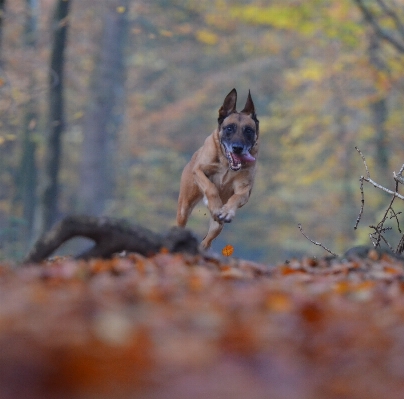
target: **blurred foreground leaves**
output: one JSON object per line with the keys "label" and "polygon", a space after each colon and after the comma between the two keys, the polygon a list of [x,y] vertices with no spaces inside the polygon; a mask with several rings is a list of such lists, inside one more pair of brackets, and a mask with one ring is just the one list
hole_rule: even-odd
{"label": "blurred foreground leaves", "polygon": [[307,258],[271,267],[233,258],[220,260],[198,256],[174,255],[163,252],[149,259],[133,253],[107,261],[94,259],[88,262],[59,258],[47,263],[16,269],[3,265],[0,271],[0,398],[90,398],[125,397],[161,398],[165,397],[188,398],[216,397],[227,398],[377,398],[389,391],[389,398],[401,398],[404,386],[404,265],[386,255],[370,252],[366,259],[348,261]]}

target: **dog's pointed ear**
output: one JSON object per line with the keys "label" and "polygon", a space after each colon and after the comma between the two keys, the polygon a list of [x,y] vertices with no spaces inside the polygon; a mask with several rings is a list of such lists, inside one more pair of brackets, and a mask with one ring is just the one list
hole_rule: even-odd
{"label": "dog's pointed ear", "polygon": [[250,116],[254,120],[256,124],[257,132],[258,134],[259,126],[259,120],[258,120],[255,112],[255,108],[251,95],[250,91],[249,89],[248,97],[244,108],[240,113],[246,114]]}
{"label": "dog's pointed ear", "polygon": [[229,94],[226,97],[223,103],[223,104],[219,110],[219,116],[218,120],[219,124],[220,125],[226,117],[235,112],[236,112],[237,95],[237,91],[234,87]]}
{"label": "dog's pointed ear", "polygon": [[255,109],[253,101],[251,96],[250,89],[248,95],[248,96],[244,109],[240,112],[249,115],[255,115]]}

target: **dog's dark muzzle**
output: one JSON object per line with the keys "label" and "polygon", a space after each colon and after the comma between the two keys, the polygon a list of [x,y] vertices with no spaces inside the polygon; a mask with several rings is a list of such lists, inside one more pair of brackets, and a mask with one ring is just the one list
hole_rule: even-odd
{"label": "dog's dark muzzle", "polygon": [[242,154],[244,147],[245,146],[236,143],[234,144],[232,144],[232,152],[235,154]]}
{"label": "dog's dark muzzle", "polygon": [[239,143],[232,143],[229,147],[223,143],[225,154],[228,160],[230,169],[234,171],[237,171],[241,169],[243,163],[252,162],[256,160],[245,147],[245,146]]}

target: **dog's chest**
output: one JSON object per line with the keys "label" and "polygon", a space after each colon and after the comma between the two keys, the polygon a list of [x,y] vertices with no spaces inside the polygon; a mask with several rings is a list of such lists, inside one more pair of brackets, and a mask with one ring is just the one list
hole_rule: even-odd
{"label": "dog's chest", "polygon": [[237,172],[232,171],[229,169],[224,169],[226,170],[216,172],[215,174],[211,175],[209,179],[210,179],[213,184],[218,188],[219,194],[222,199],[227,199],[234,194],[234,180],[237,176]]}

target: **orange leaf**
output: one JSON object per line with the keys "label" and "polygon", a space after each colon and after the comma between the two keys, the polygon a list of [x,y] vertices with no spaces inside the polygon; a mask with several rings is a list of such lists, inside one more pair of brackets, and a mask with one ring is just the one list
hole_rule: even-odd
{"label": "orange leaf", "polygon": [[233,246],[229,244],[230,245],[226,245],[222,250],[222,254],[225,256],[230,256],[232,255],[234,251],[234,247]]}

